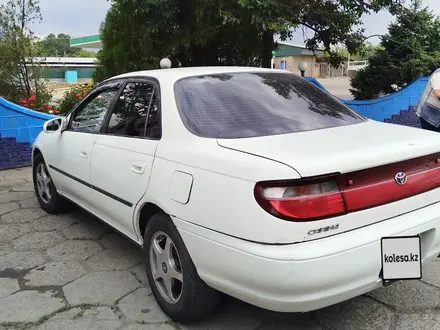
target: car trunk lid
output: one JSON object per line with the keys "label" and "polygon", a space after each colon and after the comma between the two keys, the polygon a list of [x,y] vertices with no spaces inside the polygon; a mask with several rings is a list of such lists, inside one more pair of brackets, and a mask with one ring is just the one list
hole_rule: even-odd
{"label": "car trunk lid", "polygon": [[[308,228],[314,232],[313,237],[304,236],[304,240],[319,238],[357,228],[400,215],[440,201],[440,193],[427,193],[425,198],[414,197],[440,187],[440,134],[400,126],[368,121],[364,123],[324,130],[249,139],[218,140],[218,144],[223,147],[260,156],[286,164],[297,171],[304,179],[287,182],[258,182],[255,191],[257,201],[266,211],[279,218],[301,224],[301,229],[308,223]],[[324,230],[316,235],[316,226],[320,228],[332,228],[332,231]],[[306,208],[314,208],[313,213]]]}
{"label": "car trunk lid", "polygon": [[331,173],[346,173],[415,158],[440,151],[440,135],[432,132],[396,125],[380,123],[370,120],[362,123],[320,130],[262,137],[235,139],[218,139],[218,144],[223,147],[256,155],[284,163],[299,172],[301,176],[306,177]]}

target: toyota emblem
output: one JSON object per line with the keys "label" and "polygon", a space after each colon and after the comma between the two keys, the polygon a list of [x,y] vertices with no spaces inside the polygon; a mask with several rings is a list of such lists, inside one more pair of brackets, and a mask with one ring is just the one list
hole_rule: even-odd
{"label": "toyota emblem", "polygon": [[405,173],[401,172],[400,172],[396,174],[394,179],[397,184],[402,185],[406,183],[407,181],[407,175]]}

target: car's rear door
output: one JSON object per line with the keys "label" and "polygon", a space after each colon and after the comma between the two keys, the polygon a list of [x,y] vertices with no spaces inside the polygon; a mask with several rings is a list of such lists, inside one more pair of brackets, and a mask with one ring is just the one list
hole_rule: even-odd
{"label": "car's rear door", "polygon": [[133,212],[137,203],[143,197],[148,185],[156,149],[162,134],[158,82],[151,79],[128,79],[113,108],[108,114],[103,128],[95,143],[91,163],[91,173],[93,201],[98,212],[114,227],[129,236],[133,235],[134,231],[132,221]]}

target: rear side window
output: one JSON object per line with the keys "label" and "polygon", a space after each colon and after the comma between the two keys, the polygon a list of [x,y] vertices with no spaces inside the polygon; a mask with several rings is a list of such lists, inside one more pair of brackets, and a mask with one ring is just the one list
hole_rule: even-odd
{"label": "rear side window", "polygon": [[107,131],[109,134],[122,136],[139,137],[145,137],[153,139],[160,139],[161,135],[161,121],[158,103],[158,93],[153,84],[144,82],[128,82],[125,87],[116,104],[109,120]]}
{"label": "rear side window", "polygon": [[299,76],[290,73],[266,72],[251,73],[238,73],[209,75],[186,78],[182,79],[175,83],[175,95],[178,109],[184,123],[191,132],[202,137],[215,138],[238,138],[255,137],[300,132],[335,127],[363,122],[366,119],[324,91]]}

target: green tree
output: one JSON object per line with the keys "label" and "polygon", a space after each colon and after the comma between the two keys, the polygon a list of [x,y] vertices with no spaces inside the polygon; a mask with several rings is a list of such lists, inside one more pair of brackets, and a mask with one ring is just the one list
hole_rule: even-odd
{"label": "green tree", "polygon": [[431,12],[427,7],[423,7],[421,0],[412,0],[408,7],[402,7],[396,10],[396,21],[389,26],[388,33],[381,38],[381,48],[376,51],[375,55],[369,58],[369,66],[359,71],[351,83],[351,91],[356,99],[372,99],[393,92],[393,84],[400,87],[422,76],[429,74],[440,65],[440,19]]}
{"label": "green tree", "polygon": [[364,42],[356,54],[356,59],[359,60],[367,60],[371,58],[373,56],[381,49],[383,49],[383,47],[379,45],[372,45],[372,44],[368,42]]}
{"label": "green tree", "polygon": [[70,41],[71,37],[69,35],[61,33],[57,35],[52,33],[47,36],[41,40],[35,43],[35,52],[37,56],[46,57],[95,57],[96,53],[78,48],[70,47]]}
{"label": "green tree", "polygon": [[0,86],[2,95],[6,96],[16,101],[20,98],[28,98],[32,94],[43,95],[47,98],[47,91],[39,78],[39,70],[38,66],[32,63],[32,59],[35,55],[33,45],[35,38],[33,33],[29,27],[32,23],[39,22],[41,18],[39,4],[39,0],[9,0],[7,3],[0,6]]}
{"label": "green tree", "polygon": [[94,58],[98,55],[97,54],[96,52],[84,49],[79,49],[71,56],[76,57],[87,57]]}
{"label": "green tree", "polygon": [[[405,0],[307,0],[239,0],[238,4],[241,10],[226,10],[225,17],[239,28],[243,25],[251,25],[259,34],[262,41],[261,54],[261,62],[264,67],[270,67],[270,53],[276,46],[273,41],[273,34],[279,33],[283,41],[291,37],[294,31],[300,27],[312,32],[312,36],[306,40],[306,45],[309,49],[316,50],[321,43],[329,56],[330,63],[337,65],[344,59],[339,52],[333,51],[332,45],[344,45],[350,53],[354,53],[362,44],[364,28],[360,27],[362,15],[386,8],[392,10]],[[224,1],[229,3],[234,1]]]}
{"label": "green tree", "polygon": [[344,61],[350,60],[351,61],[366,61],[371,57],[376,54],[376,53],[382,46],[375,46],[368,42],[363,42],[358,48],[356,52],[350,54],[350,53],[346,47],[338,45],[339,46],[332,47],[332,54],[326,51],[322,57],[319,58],[328,61],[331,57],[335,58],[335,57],[339,58]]}
{"label": "green tree", "polygon": [[75,52],[70,46],[70,36],[66,34],[60,34],[56,35],[52,33],[43,39],[37,42],[35,46],[36,46],[36,51],[38,56],[46,57],[51,56],[57,57],[70,56]]}
{"label": "green tree", "polygon": [[283,41],[292,36],[294,30],[303,27],[313,32],[313,36],[306,41],[309,49],[316,49],[321,43],[331,55],[331,61],[336,63],[342,59],[331,51],[331,45],[344,44],[351,52],[359,47],[363,30],[358,25],[363,14],[377,11],[384,8],[393,8],[404,0],[233,0],[206,1],[202,0],[112,0],[112,5],[101,28],[101,37],[103,47],[98,56],[100,64],[97,70],[95,78],[100,80],[112,75],[133,70],[157,68],[160,58],[169,57],[175,65],[189,66],[212,65],[255,65],[270,66],[271,52],[278,46],[274,41],[274,35],[278,33]]}
{"label": "green tree", "polygon": [[255,46],[261,43],[256,31],[238,29],[234,26],[226,23],[216,3],[202,0],[187,1],[183,0],[165,0],[161,1],[151,0],[114,0],[100,31],[103,48],[98,55],[99,65],[96,72],[95,79],[99,81],[110,76],[124,72],[145,69],[157,68],[161,58],[168,57],[172,60],[173,66],[228,65],[239,64],[243,65],[254,64],[254,59],[260,56]]}

